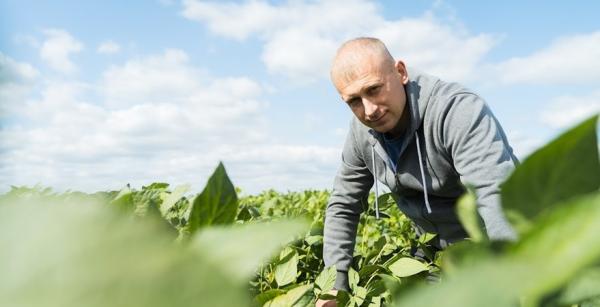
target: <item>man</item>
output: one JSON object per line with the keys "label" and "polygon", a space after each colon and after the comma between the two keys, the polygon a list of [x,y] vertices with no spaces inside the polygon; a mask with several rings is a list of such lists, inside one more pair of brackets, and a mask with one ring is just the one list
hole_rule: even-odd
{"label": "man", "polygon": [[[454,242],[468,238],[455,213],[455,201],[465,192],[464,183],[473,185],[477,194],[478,212],[482,218],[488,237],[494,240],[511,240],[516,236],[503,215],[499,200],[499,185],[514,168],[518,162],[500,125],[486,104],[480,97],[456,83],[447,83],[435,77],[408,70],[403,62],[394,60],[383,43],[375,38],[357,38],[344,43],[337,52],[331,70],[331,81],[354,114],[343,150],[342,161],[326,211],[324,234],[324,260],[326,266],[335,265],[338,271],[335,288],[348,290],[347,271],[351,265],[359,216],[373,183],[378,194],[377,181],[387,184],[399,207],[413,221],[418,233],[437,233],[436,247],[443,248]],[[319,301],[317,305],[322,305],[326,301]]]}

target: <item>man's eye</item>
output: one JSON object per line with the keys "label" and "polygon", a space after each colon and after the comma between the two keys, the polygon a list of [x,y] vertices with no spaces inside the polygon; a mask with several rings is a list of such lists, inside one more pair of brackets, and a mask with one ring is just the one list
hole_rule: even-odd
{"label": "man's eye", "polygon": [[355,98],[353,98],[347,101],[347,103],[350,107],[354,107],[358,105],[361,101],[361,99],[357,97]]}
{"label": "man's eye", "polygon": [[367,93],[370,95],[374,95],[378,93],[381,88],[381,86],[379,85],[375,86],[373,86],[368,88]]}

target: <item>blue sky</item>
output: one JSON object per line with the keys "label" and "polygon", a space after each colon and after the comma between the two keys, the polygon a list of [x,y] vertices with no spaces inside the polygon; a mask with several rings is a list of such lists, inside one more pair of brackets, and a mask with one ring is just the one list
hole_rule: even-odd
{"label": "blue sky", "polygon": [[376,36],[383,40],[397,59],[403,59],[406,64],[448,80],[461,82],[484,97],[501,122],[516,153],[522,158],[569,126],[600,111],[600,24],[596,13],[600,11],[598,1],[555,2],[539,1],[474,2],[470,1],[197,1],[0,1],[0,190],[7,190],[12,185],[41,185],[64,189],[92,191],[120,188],[128,182],[138,187],[157,180],[175,184],[190,183],[198,191],[219,160],[224,162],[235,184],[251,194],[271,187],[281,191],[330,187],[339,162],[340,150],[351,114],[327,78],[328,65],[338,45],[355,36]]}

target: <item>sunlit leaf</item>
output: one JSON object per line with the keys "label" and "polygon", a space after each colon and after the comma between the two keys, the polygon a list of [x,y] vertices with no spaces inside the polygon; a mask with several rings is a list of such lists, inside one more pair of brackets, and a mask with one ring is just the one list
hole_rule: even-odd
{"label": "sunlit leaf", "polygon": [[540,213],[551,209],[558,203],[576,196],[596,191],[600,188],[600,165],[598,153],[597,134],[597,115],[596,115],[566,132],[528,157],[512,174],[502,186],[501,192],[503,208],[513,211],[512,215],[519,214],[530,221]]}
{"label": "sunlit leaf", "polygon": [[185,229],[188,233],[193,234],[198,228],[209,225],[231,224],[234,220],[236,216],[238,205],[238,201],[235,189],[228,176],[222,163],[221,162],[211,176],[202,192],[197,196],[193,200],[188,223]]}
{"label": "sunlit leaf", "polygon": [[411,258],[403,257],[391,264],[388,268],[395,276],[400,277],[405,277],[414,275],[424,271],[428,271],[428,266],[425,264],[417,260]]}

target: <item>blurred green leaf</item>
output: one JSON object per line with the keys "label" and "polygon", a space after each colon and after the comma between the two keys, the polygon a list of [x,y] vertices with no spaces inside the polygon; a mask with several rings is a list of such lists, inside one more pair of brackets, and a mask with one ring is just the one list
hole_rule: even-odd
{"label": "blurred green leaf", "polygon": [[133,197],[133,193],[129,187],[124,187],[126,188],[121,189],[118,195],[112,200],[110,204],[124,211],[130,211],[132,212],[134,208]]}
{"label": "blurred green leaf", "polygon": [[133,219],[100,206],[81,203],[76,205],[1,206],[0,211],[0,275],[0,306],[24,306],[68,307],[73,306],[100,307],[110,306],[121,307],[188,306],[190,302],[198,301],[209,306],[243,306],[249,304],[244,287],[237,284],[219,269],[224,265],[214,266],[206,261],[202,253],[196,254],[190,253],[180,246],[174,244],[172,240],[153,219]]}
{"label": "blurred green leaf", "polygon": [[596,297],[600,297],[600,267],[595,267],[587,269],[573,279],[562,292],[559,299],[559,303],[565,305],[571,305],[583,302]]}
{"label": "blurred green leaf", "polygon": [[311,301],[312,299],[311,291],[312,285],[302,285],[288,291],[288,292],[282,295],[278,296],[272,300],[269,301],[263,306],[268,307],[295,307],[306,306],[306,297],[308,297]]}
{"label": "blurred green leaf", "polygon": [[532,154],[517,168],[503,185],[501,189],[502,203],[505,210],[514,211],[527,219],[532,219],[540,213],[551,209],[558,203],[575,196],[597,191],[600,186],[600,166],[596,131],[598,114],[576,126]]}
{"label": "blurred green leaf", "polygon": [[461,269],[467,267],[472,266],[485,261],[494,256],[494,254],[489,245],[489,242],[479,243],[468,241],[462,241],[449,246],[443,253],[441,257],[442,263],[442,268],[445,274],[452,275]]}
{"label": "blurred green leaf", "polygon": [[[543,297],[560,289],[584,269],[600,260],[600,222],[600,192],[590,195],[574,199],[559,205],[550,213],[541,217],[530,231],[515,245],[509,248],[504,255],[486,259],[469,266],[465,266],[450,276],[442,283],[416,289],[397,298],[397,306],[434,306],[441,305],[450,307],[469,306],[513,306],[519,302],[527,306],[537,306]],[[493,281],[493,287],[490,287],[489,281]]]}
{"label": "blurred green leaf", "polygon": [[253,301],[256,305],[261,306],[265,305],[264,304],[278,296],[285,294],[286,292],[285,290],[277,289],[271,289],[256,295]]}
{"label": "blurred green leaf", "polygon": [[460,197],[457,203],[457,214],[460,221],[470,238],[475,242],[480,242],[486,239],[486,233],[484,229],[482,220],[477,211],[476,195],[471,187],[467,187],[467,191],[464,195]]}
{"label": "blurred green leaf", "polygon": [[[257,263],[270,256],[276,249],[281,248],[284,243],[289,242],[296,236],[307,230],[308,222],[301,220],[291,220],[289,221],[278,221],[266,223],[257,223],[244,225],[216,226],[204,229],[198,233],[191,243],[191,248],[203,254],[210,263],[223,269],[229,276],[238,280],[249,279],[257,268]],[[256,238],[261,238],[260,244],[256,244]]]}

